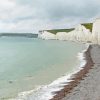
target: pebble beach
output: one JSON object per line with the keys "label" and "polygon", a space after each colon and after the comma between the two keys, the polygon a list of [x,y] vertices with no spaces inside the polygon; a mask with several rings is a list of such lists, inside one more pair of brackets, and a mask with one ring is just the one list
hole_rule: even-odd
{"label": "pebble beach", "polygon": [[100,75],[100,46],[98,45],[90,45],[90,46],[86,52],[85,53],[86,58],[85,56],[85,58],[87,62],[83,69],[81,70],[77,73],[72,76],[75,76],[71,78],[72,81],[68,83],[70,84],[66,85],[65,85],[64,89],[63,89],[60,91],[56,92],[56,95],[50,100],[100,100],[100,84],[99,86],[100,82],[100,77],[99,79]]}

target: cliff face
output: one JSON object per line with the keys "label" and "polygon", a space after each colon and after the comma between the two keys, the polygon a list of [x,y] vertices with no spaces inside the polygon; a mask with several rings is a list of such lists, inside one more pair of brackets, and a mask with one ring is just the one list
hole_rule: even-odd
{"label": "cliff face", "polygon": [[[40,38],[45,39],[52,39],[65,40],[78,41],[83,41],[81,42],[87,41],[90,41],[90,39],[88,40],[87,37],[87,36],[91,34],[91,32],[83,26],[82,25],[78,25],[75,29],[69,32],[58,32],[55,34],[49,33],[51,32],[44,31],[40,36]],[[90,38],[90,36],[88,37]]]}
{"label": "cliff face", "polygon": [[95,43],[100,44],[100,19],[99,18],[95,20],[93,24],[92,37],[92,41]]}
{"label": "cliff face", "polygon": [[93,23],[81,24],[76,27],[75,28],[75,29],[69,32],[58,32],[55,34],[48,32],[46,32],[46,31],[41,34],[41,38],[44,39],[51,39],[66,40],[75,41],[86,42],[90,42],[96,44],[100,44],[100,19],[96,19]]}
{"label": "cliff face", "polygon": [[40,34],[39,37],[40,38],[47,40],[50,39],[56,39],[56,35],[46,31],[42,31],[44,32]]}
{"label": "cliff face", "polygon": [[74,31],[68,33],[69,36],[67,37],[71,38],[69,39],[75,41],[86,42],[90,41],[91,35],[91,33],[89,29],[87,29],[82,25],[78,25],[75,29]]}

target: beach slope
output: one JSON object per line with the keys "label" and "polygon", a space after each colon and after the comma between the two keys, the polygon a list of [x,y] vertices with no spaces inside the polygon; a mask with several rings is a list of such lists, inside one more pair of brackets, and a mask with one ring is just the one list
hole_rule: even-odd
{"label": "beach slope", "polygon": [[93,45],[91,49],[91,57],[93,61],[94,65],[89,71],[86,75],[75,88],[62,99],[63,100],[100,100],[100,46],[96,45]]}

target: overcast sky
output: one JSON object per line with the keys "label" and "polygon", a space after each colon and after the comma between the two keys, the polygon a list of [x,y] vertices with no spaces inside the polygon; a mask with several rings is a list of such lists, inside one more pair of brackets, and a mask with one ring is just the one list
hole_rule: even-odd
{"label": "overcast sky", "polygon": [[44,29],[61,28],[66,28],[71,27],[79,23],[83,22],[87,22],[91,21],[96,18],[99,17],[100,17],[100,0],[0,0],[0,32],[36,32],[39,30]]}

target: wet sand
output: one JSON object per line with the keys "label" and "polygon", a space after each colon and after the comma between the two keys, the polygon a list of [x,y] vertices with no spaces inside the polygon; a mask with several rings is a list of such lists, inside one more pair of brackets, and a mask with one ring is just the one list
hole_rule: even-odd
{"label": "wet sand", "polygon": [[100,77],[99,79],[100,75],[100,46],[96,45],[92,45],[92,47],[91,45],[85,53],[85,58],[87,61],[86,66],[85,64],[84,69],[80,70],[78,73],[73,75],[73,78],[70,79],[74,81],[69,82],[69,85],[67,85],[60,91],[56,92],[56,95],[50,100],[100,100]]}

